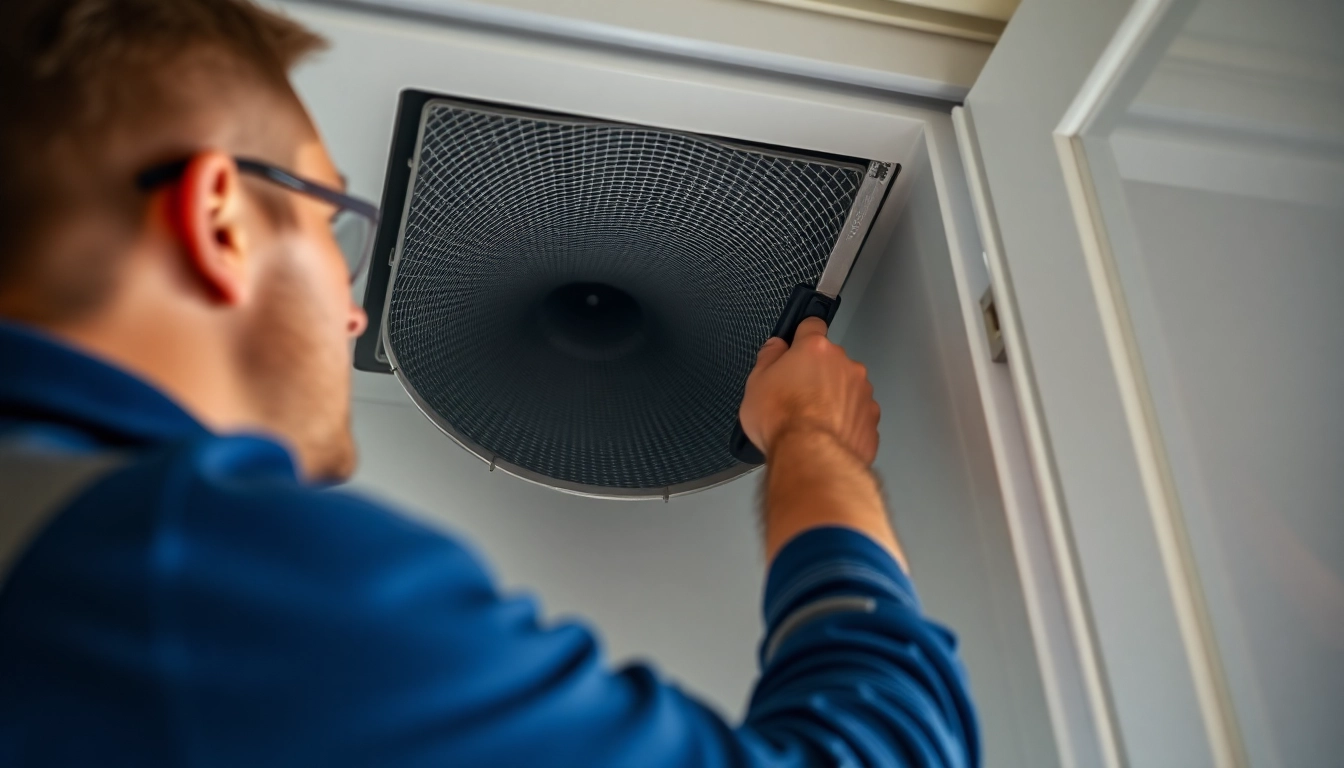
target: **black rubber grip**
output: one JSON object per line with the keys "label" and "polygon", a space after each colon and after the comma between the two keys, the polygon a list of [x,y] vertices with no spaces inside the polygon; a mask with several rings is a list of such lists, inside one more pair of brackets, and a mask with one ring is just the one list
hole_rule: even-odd
{"label": "black rubber grip", "polygon": [[[818,317],[830,325],[840,305],[840,297],[833,298],[815,291],[811,286],[801,284],[795,286],[785,307],[771,333],[771,337],[779,337],[791,346],[799,324],[808,317]],[[765,460],[764,453],[746,437],[740,419],[735,426],[730,442],[730,453],[741,462],[749,464],[762,464]]]}

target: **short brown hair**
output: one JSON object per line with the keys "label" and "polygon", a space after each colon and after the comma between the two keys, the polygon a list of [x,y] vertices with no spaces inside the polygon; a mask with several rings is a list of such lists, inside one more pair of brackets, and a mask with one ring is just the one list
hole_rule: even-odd
{"label": "short brown hair", "polygon": [[[144,197],[134,187],[135,164],[177,159],[166,155],[196,152],[193,131],[206,116],[224,114],[258,92],[298,106],[287,76],[293,64],[325,45],[322,39],[295,22],[243,0],[0,0],[0,230],[0,295],[17,284],[40,285],[54,317],[90,309],[106,293],[113,269],[113,253],[45,253],[41,243],[73,214],[92,211],[132,233],[144,214]],[[238,117],[240,131],[266,132],[274,109]],[[114,250],[116,242],[92,250]]]}

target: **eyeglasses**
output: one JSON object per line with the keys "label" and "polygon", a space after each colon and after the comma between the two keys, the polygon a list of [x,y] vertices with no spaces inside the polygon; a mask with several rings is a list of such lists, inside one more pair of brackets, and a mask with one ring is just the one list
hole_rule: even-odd
{"label": "eyeglasses", "polygon": [[[380,215],[378,207],[371,202],[354,197],[319,183],[301,178],[269,163],[247,158],[234,158],[239,171],[261,178],[291,190],[323,201],[337,207],[330,221],[333,234],[343,254],[353,283],[366,268],[371,255]],[[137,185],[143,192],[178,179],[186,169],[189,159],[183,159],[152,168],[139,174],[136,179]]]}

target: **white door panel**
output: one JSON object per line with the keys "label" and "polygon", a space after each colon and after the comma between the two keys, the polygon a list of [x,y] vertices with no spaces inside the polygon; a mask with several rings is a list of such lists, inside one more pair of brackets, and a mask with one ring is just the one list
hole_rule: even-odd
{"label": "white door panel", "polygon": [[1174,595],[1188,594],[1182,627],[1211,737],[1226,744],[1220,761],[1275,766],[1334,764],[1344,745],[1336,720],[1344,705],[1344,526],[1339,515],[1344,487],[1344,414],[1337,397],[1344,385],[1344,347],[1337,330],[1344,317],[1338,297],[1344,288],[1344,101],[1344,55],[1333,39],[1344,27],[1344,8],[1329,3],[1143,3],[1155,39],[1130,46],[1129,66],[1110,77],[1112,94],[1098,89],[1061,128],[1065,167],[1075,166],[1084,238],[1121,387],[1130,393],[1129,410],[1137,455],[1150,468],[1149,493],[1155,528],[1170,541],[1163,555]]}
{"label": "white door panel", "polygon": [[1114,725],[1115,759],[1134,765],[1332,765],[1344,749],[1344,732],[1335,724],[1344,708],[1344,411],[1344,347],[1339,330],[1344,317],[1344,91],[1344,5],[1240,0],[1144,0],[1103,4],[1026,0],[967,100],[995,217],[985,240],[1003,245],[996,280],[1010,284],[1021,338],[1013,361],[1022,363],[1027,421],[1039,419],[1046,446],[1035,457],[1055,484],[1084,598],[1091,647],[1100,663],[1091,690]]}

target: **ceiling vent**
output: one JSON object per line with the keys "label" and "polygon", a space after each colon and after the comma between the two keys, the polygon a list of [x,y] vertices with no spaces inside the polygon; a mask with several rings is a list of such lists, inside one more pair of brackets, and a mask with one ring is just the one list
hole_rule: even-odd
{"label": "ceiling vent", "polygon": [[893,165],[406,91],[402,97],[383,202],[384,216],[364,304],[374,322],[356,346],[357,368],[394,373],[421,410],[449,436],[494,468],[568,492],[607,497],[666,497],[719,484],[752,468],[733,459],[728,446],[747,373],[796,284],[816,285],[835,252],[846,251],[846,273],[896,172]]}

